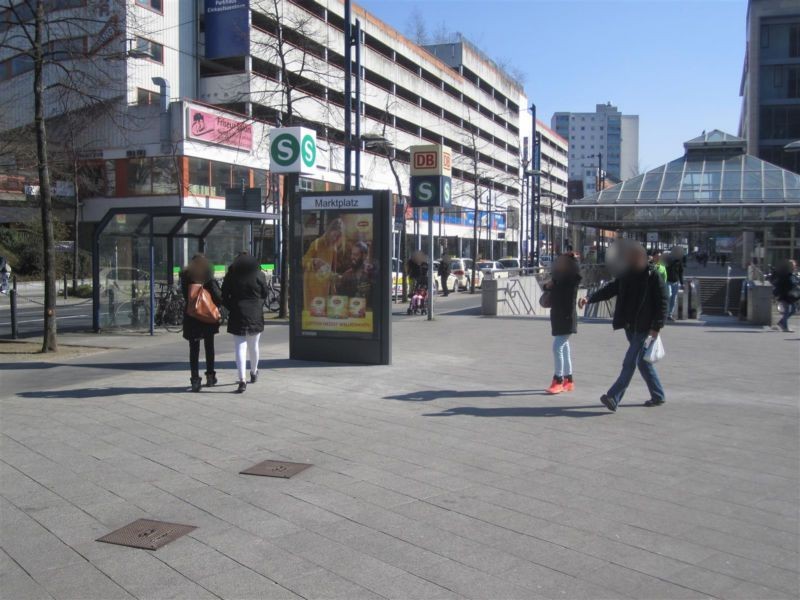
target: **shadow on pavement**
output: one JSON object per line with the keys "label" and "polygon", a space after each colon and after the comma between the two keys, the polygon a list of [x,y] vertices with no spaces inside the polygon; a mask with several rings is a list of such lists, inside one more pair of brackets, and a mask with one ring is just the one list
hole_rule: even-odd
{"label": "shadow on pavement", "polygon": [[464,391],[454,390],[431,390],[412,392],[400,395],[385,396],[384,399],[417,402],[425,402],[445,398],[494,398],[508,396],[519,396],[546,395],[545,391],[541,389],[535,390],[468,390]]}
{"label": "shadow on pavement", "polygon": [[579,418],[600,416],[614,414],[608,411],[590,411],[582,409],[598,409],[596,405],[589,406],[561,406],[539,407],[499,407],[495,408],[461,407],[451,408],[438,413],[429,413],[422,415],[428,417],[436,417],[457,416],[461,415],[479,417],[564,417]]}
{"label": "shadow on pavement", "polygon": [[128,395],[133,394],[165,394],[187,392],[189,388],[188,384],[183,386],[165,387],[120,387],[98,388],[89,388],[66,390],[44,391],[35,391],[21,392],[17,394],[19,397],[41,399],[76,399],[97,398]]}
{"label": "shadow on pavement", "polygon": [[[28,370],[47,369],[59,367],[71,367],[131,371],[184,371],[188,373],[189,369],[188,361],[162,362],[120,362],[114,363],[102,362],[94,363],[90,362],[80,363],[67,362],[19,361],[0,364],[0,370]],[[259,364],[261,370],[274,369],[289,369],[323,367],[345,367],[364,366],[357,364],[315,362],[286,359],[260,359]],[[234,361],[217,361],[216,370],[235,370],[236,366]]]}

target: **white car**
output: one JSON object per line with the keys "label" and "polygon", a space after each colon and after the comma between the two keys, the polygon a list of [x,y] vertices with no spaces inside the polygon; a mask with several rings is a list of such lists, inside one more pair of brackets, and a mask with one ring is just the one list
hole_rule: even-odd
{"label": "white car", "polygon": [[476,266],[480,271],[484,279],[493,279],[506,278],[509,276],[509,272],[500,261],[479,261]]}
{"label": "white car", "polygon": [[[449,291],[457,291],[459,284],[457,276],[453,274],[451,266],[451,271],[448,275],[447,282],[447,286]],[[434,290],[437,294],[441,286],[441,279],[438,273],[440,262],[439,260],[434,260]]]}
{"label": "white car", "polygon": [[[470,279],[472,275],[472,259],[468,258],[457,258],[451,260],[451,272],[458,280],[459,289],[469,289],[470,285]],[[475,274],[475,287],[480,289],[483,278],[483,275],[479,269],[476,269]]]}

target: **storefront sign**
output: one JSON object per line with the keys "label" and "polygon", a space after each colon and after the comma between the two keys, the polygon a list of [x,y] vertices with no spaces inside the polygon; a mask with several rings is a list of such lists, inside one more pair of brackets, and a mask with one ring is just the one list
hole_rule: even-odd
{"label": "storefront sign", "polygon": [[292,330],[291,357],[300,359],[389,364],[390,302],[390,192],[365,191],[352,194],[334,193],[316,193],[302,194],[293,211],[292,244],[293,251]]}
{"label": "storefront sign", "polygon": [[216,59],[245,56],[249,55],[249,0],[205,0],[204,9],[205,59]]}
{"label": "storefront sign", "polygon": [[316,133],[310,129],[299,127],[288,127],[284,128],[275,128],[270,131],[270,170],[274,173],[314,173],[317,159]]}
{"label": "storefront sign", "polygon": [[212,112],[189,108],[187,122],[187,138],[249,151],[252,149],[253,141],[252,125],[247,123],[244,119],[238,119],[220,116]]}
{"label": "storefront sign", "polygon": [[412,146],[410,150],[411,156],[411,176],[440,176],[451,177],[452,171],[452,157],[450,149],[438,144],[426,145]]}

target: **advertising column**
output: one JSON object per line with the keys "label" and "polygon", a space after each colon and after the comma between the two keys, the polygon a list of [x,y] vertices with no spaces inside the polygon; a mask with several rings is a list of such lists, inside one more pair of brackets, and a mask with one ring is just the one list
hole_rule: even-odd
{"label": "advertising column", "polygon": [[391,196],[389,191],[361,191],[357,193],[302,193],[293,206],[292,237],[292,286],[290,355],[292,359],[371,364],[389,364],[391,357]]}

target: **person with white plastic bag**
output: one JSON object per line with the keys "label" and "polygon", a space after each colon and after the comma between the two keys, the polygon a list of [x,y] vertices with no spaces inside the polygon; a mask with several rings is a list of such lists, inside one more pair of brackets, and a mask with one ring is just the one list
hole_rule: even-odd
{"label": "person with white plastic bag", "polygon": [[621,372],[606,394],[601,395],[601,402],[612,412],[616,411],[629,385],[637,367],[648,388],[650,398],[644,406],[659,406],[665,403],[665,393],[653,363],[645,360],[648,339],[657,340],[666,320],[668,305],[668,292],[666,284],[654,268],[648,264],[648,258],[645,250],[639,243],[628,240],[618,240],[608,249],[608,266],[616,278],[589,296],[578,301],[582,309],[586,304],[604,301],[617,297],[613,319],[613,330],[624,329],[629,345],[623,361]]}
{"label": "person with white plastic bag", "polygon": [[653,364],[663,359],[665,355],[665,351],[662,340],[662,336],[655,337],[649,336],[648,337],[645,342],[645,347],[644,360]]}

